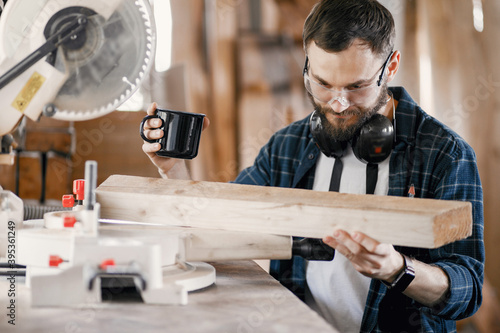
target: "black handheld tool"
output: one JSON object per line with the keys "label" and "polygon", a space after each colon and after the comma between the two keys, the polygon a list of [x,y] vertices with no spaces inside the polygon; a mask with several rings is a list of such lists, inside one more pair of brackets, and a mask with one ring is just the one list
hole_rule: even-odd
{"label": "black handheld tool", "polygon": [[333,260],[335,254],[335,250],[331,247],[327,245],[320,239],[306,238],[298,239],[294,238],[292,248],[292,255],[297,255],[302,257],[307,260],[324,261],[329,261]]}

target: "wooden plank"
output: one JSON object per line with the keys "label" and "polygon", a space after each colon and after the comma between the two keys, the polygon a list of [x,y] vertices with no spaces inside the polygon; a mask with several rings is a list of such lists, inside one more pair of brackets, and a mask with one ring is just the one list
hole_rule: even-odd
{"label": "wooden plank", "polygon": [[237,32],[237,12],[235,8],[227,8],[225,0],[205,1],[206,7],[207,51],[207,63],[209,67],[210,81],[210,106],[212,111],[211,118],[212,125],[215,130],[213,137],[215,146],[214,150],[215,162],[219,171],[209,179],[220,181],[228,181],[237,177],[237,149],[236,126],[236,87],[235,74],[236,60],[235,56],[236,48],[235,40]]}
{"label": "wooden plank", "polygon": [[30,151],[42,151],[40,152],[56,151],[61,153],[68,154],[71,152],[72,139],[72,135],[68,132],[53,130],[55,131],[28,131],[26,135],[26,141],[25,150]]}
{"label": "wooden plank", "polygon": [[[215,114],[219,111],[213,109],[211,99],[211,84],[210,67],[207,61],[207,51],[202,41],[206,39],[205,14],[205,1],[191,0],[187,1],[170,1],[172,16],[172,66],[184,65],[186,70],[186,111],[204,113],[211,120],[215,120]],[[199,155],[194,159],[187,162],[188,167],[193,178],[200,179],[216,179],[216,174],[220,167],[216,158],[217,140],[217,132],[221,130],[213,125],[203,132],[200,144]],[[168,96],[170,93],[162,92]],[[156,101],[154,94],[152,99]]]}
{"label": "wooden plank", "polygon": [[[47,152],[47,158],[45,186],[45,192],[42,196],[43,185],[42,178],[42,164],[41,153],[37,152],[21,152],[19,160],[19,198],[39,201],[43,196],[45,200],[56,200],[60,202],[62,195],[71,193],[72,187],[71,168],[68,160],[51,152]],[[15,193],[16,185],[16,170],[17,164],[10,166],[0,165],[0,184],[5,190],[9,190]]]}
{"label": "wooden plank", "polygon": [[140,223],[140,224],[101,223],[99,229],[100,236],[109,237],[128,237],[131,239],[148,239],[152,238],[163,239],[168,239],[169,236],[178,235],[180,240],[183,244],[180,248],[181,259],[190,262],[197,262],[239,260],[266,259],[290,259],[292,256],[292,240],[290,236],[268,235],[264,235],[260,233],[253,233],[218,230],[157,225]]}
{"label": "wooden plank", "polygon": [[71,171],[70,160],[50,153],[48,155],[46,175],[46,190],[45,197],[47,200],[52,199],[56,200],[60,202],[63,195],[72,193],[72,186],[73,180],[71,177]]}
{"label": "wooden plank", "polygon": [[15,155],[11,153],[3,153],[1,154],[0,155],[0,168],[3,166],[10,166],[14,165],[15,161]]}
{"label": "wooden plank", "polygon": [[358,195],[283,188],[254,186],[212,182],[203,182],[113,175],[98,187],[96,195],[101,207],[101,216],[104,218],[216,229],[318,238],[332,234],[333,230],[341,228],[349,232],[361,231],[382,242],[414,247],[434,248],[471,235],[472,227],[471,204],[467,202],[366,195]]}
{"label": "wooden plank", "polygon": [[[23,199],[29,199],[40,200],[42,193],[42,176],[41,155],[36,152],[28,152],[30,153],[23,152],[19,159],[19,192],[18,196]],[[15,170],[14,173],[15,176]]]}

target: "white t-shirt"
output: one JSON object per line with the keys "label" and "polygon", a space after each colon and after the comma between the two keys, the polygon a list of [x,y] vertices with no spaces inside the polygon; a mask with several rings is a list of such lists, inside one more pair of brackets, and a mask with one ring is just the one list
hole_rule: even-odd
{"label": "white t-shirt", "polygon": [[[311,261],[307,262],[306,276],[307,284],[306,303],[337,329],[341,332],[359,332],[371,279],[357,272],[347,259],[337,251],[333,261],[326,262],[322,261]],[[344,157],[342,157],[343,167],[339,191],[343,193],[366,194],[366,165],[358,160],[354,155],[350,146],[349,146]],[[316,168],[313,190],[328,191],[335,160],[321,153]],[[375,195],[387,195],[388,191],[389,169],[389,157],[378,166],[378,179],[375,190]]]}

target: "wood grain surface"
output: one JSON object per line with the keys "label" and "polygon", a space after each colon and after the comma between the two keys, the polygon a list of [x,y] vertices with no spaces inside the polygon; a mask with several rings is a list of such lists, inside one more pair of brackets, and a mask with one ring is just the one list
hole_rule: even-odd
{"label": "wood grain surface", "polygon": [[471,204],[466,202],[367,195],[359,195],[305,190],[243,185],[213,182],[201,182],[115,175],[109,178],[98,187],[96,195],[101,207],[101,217],[105,218],[215,229],[318,238],[331,234],[334,230],[340,228],[349,232],[361,231],[382,242],[405,246],[429,248],[434,248],[470,236],[472,228]]}

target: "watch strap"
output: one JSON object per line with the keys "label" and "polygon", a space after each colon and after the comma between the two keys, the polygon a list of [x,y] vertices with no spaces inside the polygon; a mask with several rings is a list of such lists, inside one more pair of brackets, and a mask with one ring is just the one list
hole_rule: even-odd
{"label": "watch strap", "polygon": [[403,254],[402,254],[404,261],[404,267],[400,274],[396,277],[392,283],[389,283],[385,281],[381,281],[387,286],[387,288],[396,292],[403,292],[413,280],[415,277],[415,269],[413,264],[413,260],[409,257]]}

